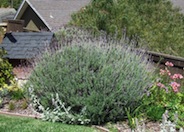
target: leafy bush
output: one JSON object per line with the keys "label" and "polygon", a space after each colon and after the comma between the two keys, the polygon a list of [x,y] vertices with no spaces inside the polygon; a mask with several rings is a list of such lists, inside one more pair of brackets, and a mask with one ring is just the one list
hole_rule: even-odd
{"label": "leafy bush", "polygon": [[4,59],[3,56],[5,53],[6,52],[0,49],[0,88],[5,84],[11,83],[9,82],[13,79],[12,68],[11,64],[7,61],[9,60]]}
{"label": "leafy bush", "polygon": [[3,101],[4,97],[8,97],[12,98],[17,99],[23,98],[24,94],[23,96],[23,91],[20,87],[19,89],[17,82],[14,78],[13,71],[12,72],[13,68],[12,65],[9,63],[7,59],[3,58],[3,56],[7,53],[4,50],[0,49],[0,106]]}
{"label": "leafy bush", "polygon": [[5,84],[0,88],[0,98],[1,102],[0,105],[3,101],[5,97],[7,99],[9,100],[13,99],[18,100],[24,98],[25,96],[24,97],[25,91],[21,88],[19,87],[17,82],[14,78],[14,80],[11,80],[9,85]]}
{"label": "leafy bush", "polygon": [[34,89],[34,93],[39,99],[41,105],[46,109],[47,107],[52,110],[55,109],[53,103],[53,95],[58,94],[58,98],[64,103],[66,108],[71,106],[70,112],[75,115],[83,115],[86,119],[90,119],[91,123],[96,124],[100,124],[105,122],[121,120],[126,118],[126,113],[125,109],[130,108],[132,112],[139,104],[146,90],[152,81],[152,71],[145,55],[139,52],[133,51],[125,46],[115,45],[108,43],[103,43],[100,41],[84,41],[80,43],[73,43],[70,45],[61,47],[61,49],[54,52],[46,52],[42,58],[38,59],[34,69],[27,83],[27,87],[30,87]]}
{"label": "leafy bush", "polygon": [[[180,13],[178,9],[174,9],[170,1],[164,0],[104,0],[92,0],[91,4],[90,4],[84,8],[82,8],[79,12],[72,15],[72,21],[69,23],[72,25],[93,29],[94,31],[98,31],[102,30],[107,32],[110,34],[118,34],[117,37],[122,37],[122,32],[126,32],[126,34],[130,39],[134,37],[137,41],[137,47],[145,47],[152,51],[160,52],[180,56],[184,56],[184,51],[182,47],[184,47],[184,33],[182,29],[184,28],[184,15]],[[138,43],[141,41],[145,41],[145,43]]]}

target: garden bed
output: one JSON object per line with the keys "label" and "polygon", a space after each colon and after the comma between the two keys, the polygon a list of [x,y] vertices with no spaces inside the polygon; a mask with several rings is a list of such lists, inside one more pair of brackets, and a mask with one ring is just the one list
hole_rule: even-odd
{"label": "garden bed", "polygon": [[[14,100],[13,101],[5,100],[4,100],[2,104],[4,105],[0,108],[0,114],[6,115],[17,116],[24,117],[39,118],[41,117],[39,113],[35,112],[33,108],[32,109],[31,105],[27,104],[24,104],[25,102],[25,100],[23,99],[21,100],[16,100],[18,101]],[[28,106],[24,106],[24,107],[23,109],[23,104]],[[11,105],[10,103],[11,101]]]}
{"label": "garden bed", "polygon": [[[11,73],[11,67],[7,75],[4,80],[10,80],[8,83],[2,80],[3,84],[1,90],[0,102],[1,106],[1,114],[24,117],[41,118],[40,114],[35,112],[29,103],[31,103],[35,110],[43,112],[42,117],[43,120],[53,122],[61,122],[55,124],[69,124],[94,125],[98,124],[97,128],[101,131],[124,132],[129,131],[135,127],[137,132],[148,131],[169,131],[169,129],[177,129],[184,126],[184,109],[183,105],[184,101],[183,88],[183,75],[176,71],[172,72],[174,64],[168,61],[165,64],[161,69],[155,67],[149,62],[147,57],[143,54],[138,52],[134,52],[130,49],[119,45],[111,47],[110,45],[104,46],[105,44],[96,42],[93,45],[89,42],[62,47],[62,51],[58,50],[55,54],[46,52],[43,57],[37,59],[33,65],[34,69],[28,80],[24,86],[18,86],[22,82],[18,83],[16,79],[8,78]],[[111,122],[116,122],[117,121],[122,121],[117,123],[108,123]],[[163,121],[161,122],[162,117],[163,117]],[[151,121],[145,120],[150,119]]]}
{"label": "garden bed", "polygon": [[[29,104],[27,108],[23,109],[20,107],[24,102],[24,100],[20,100],[18,101],[14,101],[13,103],[15,104],[15,108],[14,110],[10,110],[9,107],[9,103],[5,101],[4,100],[4,105],[1,109],[0,107],[0,115],[8,116],[22,117],[31,118],[40,119],[41,117],[41,115],[39,113],[35,112],[33,108]],[[130,132],[131,130],[130,126],[128,125],[128,121],[123,121],[125,122],[119,122],[115,124],[113,124],[109,123],[103,126],[92,126],[96,128],[101,132],[109,132],[113,131],[126,132]],[[141,126],[142,129],[143,127],[152,132],[159,132],[160,130],[160,124],[161,123],[157,122],[144,121],[144,125]]]}

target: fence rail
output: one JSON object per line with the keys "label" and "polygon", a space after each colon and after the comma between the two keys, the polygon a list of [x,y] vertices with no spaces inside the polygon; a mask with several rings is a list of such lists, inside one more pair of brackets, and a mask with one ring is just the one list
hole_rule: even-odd
{"label": "fence rail", "polygon": [[150,55],[152,59],[154,62],[158,62],[162,64],[166,62],[167,61],[169,61],[173,63],[175,67],[179,68],[184,70],[184,58],[180,57],[178,57],[166,54],[154,52],[152,51],[146,51],[146,54]]}

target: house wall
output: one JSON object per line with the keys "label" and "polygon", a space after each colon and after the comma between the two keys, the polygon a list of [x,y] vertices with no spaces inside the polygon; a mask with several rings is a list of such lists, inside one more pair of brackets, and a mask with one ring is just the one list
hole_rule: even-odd
{"label": "house wall", "polygon": [[49,30],[43,22],[38,16],[32,9],[29,5],[20,19],[25,21],[25,25],[26,29],[32,30],[35,31],[45,30],[47,31]]}

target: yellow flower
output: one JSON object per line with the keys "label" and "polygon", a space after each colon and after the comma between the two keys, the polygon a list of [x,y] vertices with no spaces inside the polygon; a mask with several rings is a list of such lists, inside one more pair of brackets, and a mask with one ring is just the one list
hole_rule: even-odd
{"label": "yellow flower", "polygon": [[3,91],[3,88],[0,88],[0,91]]}

